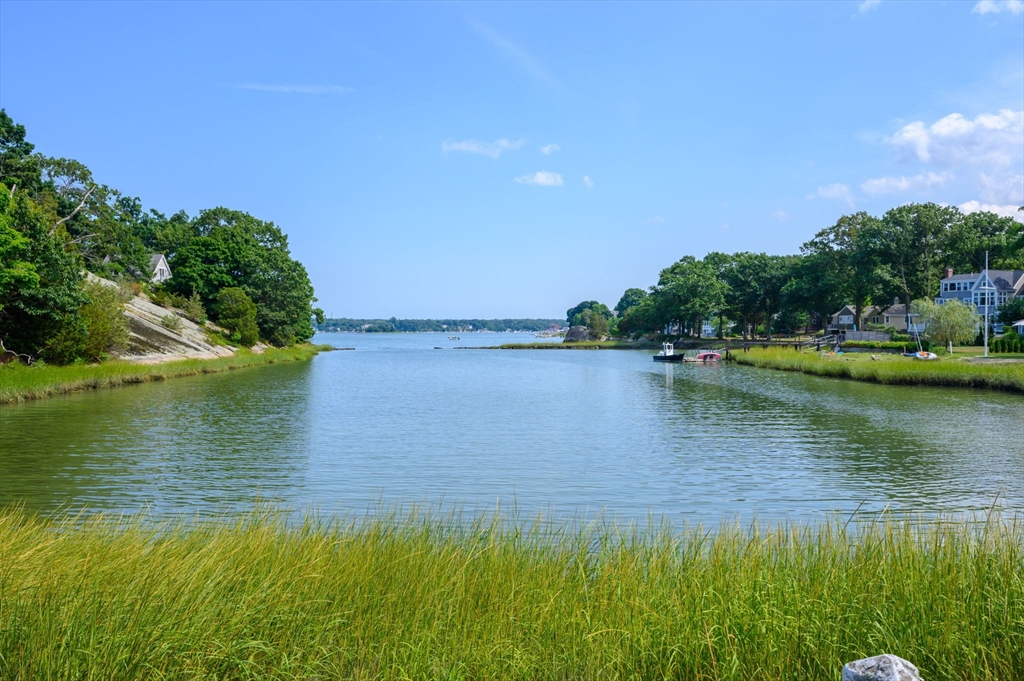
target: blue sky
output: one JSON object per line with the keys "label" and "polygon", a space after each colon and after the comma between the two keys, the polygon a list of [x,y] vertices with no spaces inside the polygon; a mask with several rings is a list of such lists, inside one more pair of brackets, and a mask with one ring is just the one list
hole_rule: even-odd
{"label": "blue sky", "polygon": [[622,4],[53,3],[0,2],[0,106],[26,127],[39,152],[86,162],[98,179],[165,213],[224,205],[276,222],[289,234],[293,254],[307,266],[325,312],[352,317],[555,317],[584,298],[615,304],[625,287],[653,285],[659,270],[683,256],[715,250],[790,253],[841,215],[858,209],[880,214],[893,205],[923,200],[1009,212],[1024,202],[1024,5],[1018,0],[971,2],[869,2]]}

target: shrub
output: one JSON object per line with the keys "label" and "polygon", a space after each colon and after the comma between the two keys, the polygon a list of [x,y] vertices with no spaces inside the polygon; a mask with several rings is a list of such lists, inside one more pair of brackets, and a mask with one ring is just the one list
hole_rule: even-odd
{"label": "shrub", "polygon": [[230,287],[221,290],[218,295],[214,309],[219,324],[231,332],[231,340],[246,347],[250,347],[259,341],[259,332],[256,322],[257,307],[242,288]]}
{"label": "shrub", "polygon": [[125,289],[111,287],[95,281],[88,281],[84,288],[89,300],[80,310],[85,325],[86,333],[81,354],[86,358],[99,361],[111,353],[121,351],[127,346],[129,338],[127,320],[124,315],[123,304],[128,293]]}
{"label": "shrub", "polygon": [[180,331],[182,327],[181,319],[176,315],[165,315],[161,320],[161,324],[166,328],[173,331]]}
{"label": "shrub", "polygon": [[180,306],[186,318],[195,323],[201,325],[205,323],[207,319],[207,313],[198,292],[193,292],[191,296],[183,302]]}

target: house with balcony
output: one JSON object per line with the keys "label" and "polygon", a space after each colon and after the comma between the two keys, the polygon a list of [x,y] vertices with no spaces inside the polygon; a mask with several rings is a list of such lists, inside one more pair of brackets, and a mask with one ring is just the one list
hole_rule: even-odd
{"label": "house with balcony", "polygon": [[988,313],[998,333],[1000,332],[1004,322],[1011,323],[1015,320],[998,320],[998,307],[1008,301],[1024,294],[1024,270],[997,270],[989,269],[979,273],[954,274],[953,269],[947,268],[941,281],[939,296],[934,300],[938,304],[943,304],[952,300],[958,300],[965,304],[974,306],[980,317]]}

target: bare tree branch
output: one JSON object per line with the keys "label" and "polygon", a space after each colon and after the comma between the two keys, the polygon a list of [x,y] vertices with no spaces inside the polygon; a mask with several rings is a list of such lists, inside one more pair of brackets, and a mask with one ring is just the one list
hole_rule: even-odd
{"label": "bare tree branch", "polygon": [[75,239],[71,240],[69,243],[77,244],[91,237],[96,236],[96,232],[91,234],[87,234]]}
{"label": "bare tree branch", "polygon": [[59,226],[75,216],[84,206],[89,196],[97,186],[95,185],[88,189],[78,206],[67,216],[59,220],[49,231],[49,235],[53,235]]}
{"label": "bare tree branch", "polygon": [[18,358],[24,358],[25,363],[28,365],[34,364],[34,357],[28,354],[24,354],[9,350],[5,347],[2,339],[0,339],[0,351],[4,354],[10,353],[11,354]]}
{"label": "bare tree branch", "polygon": [[9,194],[9,198],[13,198],[17,185],[15,183],[11,188]]}

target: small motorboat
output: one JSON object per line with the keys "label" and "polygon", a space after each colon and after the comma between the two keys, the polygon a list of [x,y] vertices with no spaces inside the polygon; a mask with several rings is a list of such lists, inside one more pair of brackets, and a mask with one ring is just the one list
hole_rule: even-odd
{"label": "small motorboat", "polygon": [[653,360],[657,362],[681,362],[685,361],[684,354],[674,354],[674,347],[672,343],[663,343],[661,351],[653,357]]}
{"label": "small motorboat", "polygon": [[933,360],[938,360],[938,356],[934,353],[925,351],[920,351],[915,353],[908,353],[913,358],[919,360],[924,360],[928,361]]}

